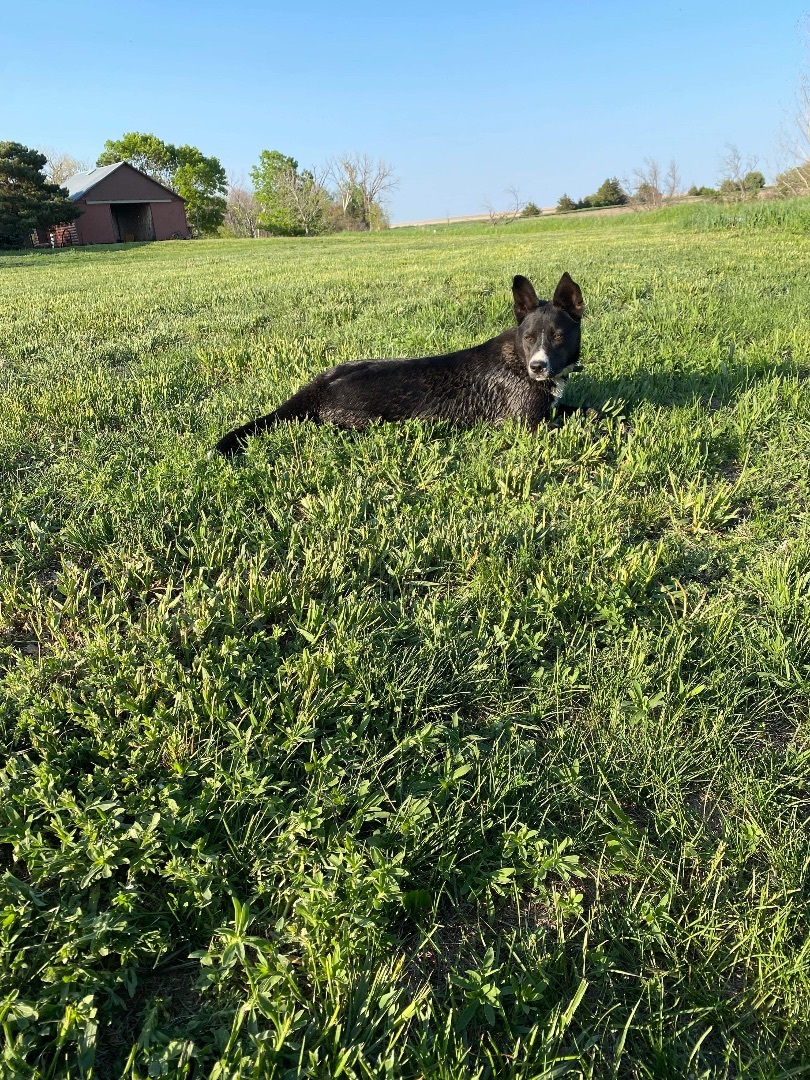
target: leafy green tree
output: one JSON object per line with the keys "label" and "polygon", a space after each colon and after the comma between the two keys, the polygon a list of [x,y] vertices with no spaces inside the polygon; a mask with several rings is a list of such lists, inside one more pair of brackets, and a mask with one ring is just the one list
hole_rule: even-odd
{"label": "leafy green tree", "polygon": [[765,178],[761,171],[757,170],[752,170],[747,172],[742,181],[743,189],[749,194],[754,195],[765,186]]}
{"label": "leafy green tree", "polygon": [[569,212],[577,209],[577,203],[572,200],[567,194],[563,194],[558,201],[557,206],[557,212]]}
{"label": "leafy green tree", "polygon": [[323,172],[315,169],[299,171],[297,161],[277,151],[263,151],[258,165],[251,170],[256,197],[262,209],[259,219],[260,226],[276,235],[316,235],[331,231],[334,219],[332,201],[324,183]]}
{"label": "leafy green tree", "polygon": [[177,166],[170,185],[186,202],[187,220],[202,234],[215,234],[223,222],[226,208],[227,178],[223,167],[217,158],[204,156],[196,147],[182,146],[176,149]]}
{"label": "leafy green tree", "polygon": [[44,155],[17,142],[0,142],[0,247],[19,247],[25,243],[32,230],[74,221],[82,211],[70,200],[67,190],[47,181],[43,173],[47,159]]}
{"label": "leafy green tree", "polygon": [[160,183],[171,188],[173,179],[177,166],[177,152],[174,146],[165,143],[154,134],[132,132],[124,134],[119,140],[107,140],[104,145],[104,150],[97,160],[96,166],[106,166],[122,161],[128,162]]}
{"label": "leafy green tree", "polygon": [[607,207],[627,204],[628,196],[623,190],[617,178],[613,177],[605,180],[593,195],[588,197],[587,204],[593,207]]}
{"label": "leafy green tree", "polygon": [[259,226],[272,234],[281,236],[298,235],[303,231],[297,226],[294,214],[285,195],[287,179],[291,173],[297,175],[298,161],[275,150],[265,150],[260,153],[259,163],[251,169],[251,176],[254,186],[255,196],[260,205]]}
{"label": "leafy green tree", "polygon": [[526,203],[521,212],[521,217],[534,217],[542,215],[542,210],[535,204],[531,201]]}
{"label": "leafy green tree", "polygon": [[207,234],[215,233],[223,222],[226,205],[227,180],[225,171],[218,158],[204,156],[198,148],[189,145],[175,146],[164,142],[152,133],[129,132],[117,140],[107,140],[105,147],[96,164],[100,166],[126,161],[184,198],[189,222],[197,231]]}

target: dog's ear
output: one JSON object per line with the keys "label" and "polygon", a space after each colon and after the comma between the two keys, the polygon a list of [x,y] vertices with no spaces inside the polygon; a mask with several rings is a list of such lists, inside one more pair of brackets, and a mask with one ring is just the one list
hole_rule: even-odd
{"label": "dog's ear", "polygon": [[516,275],[513,280],[512,290],[513,294],[515,316],[518,324],[533,310],[539,306],[539,301],[535,291],[530,281],[521,275]]}
{"label": "dog's ear", "polygon": [[563,309],[570,317],[579,322],[582,317],[584,309],[584,302],[581,290],[578,284],[573,281],[569,274],[564,272],[557,286],[552,300],[553,304]]}

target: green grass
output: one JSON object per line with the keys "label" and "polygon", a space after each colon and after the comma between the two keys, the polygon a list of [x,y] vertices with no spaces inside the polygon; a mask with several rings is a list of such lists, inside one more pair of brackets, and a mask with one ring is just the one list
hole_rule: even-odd
{"label": "green grass", "polygon": [[[181,243],[0,257],[0,1013],[3,1077],[320,1077],[782,1077],[806,1075],[810,1052],[810,239],[762,218],[723,230],[688,208],[651,215],[296,241]],[[273,406],[324,365],[352,357],[432,353],[476,343],[510,323],[510,277],[526,273],[546,296],[564,268],[584,287],[584,370],[568,397],[624,413],[633,429],[574,421],[560,431],[408,424],[356,434],[298,424],[273,430],[234,464],[205,456],[223,430]]]}

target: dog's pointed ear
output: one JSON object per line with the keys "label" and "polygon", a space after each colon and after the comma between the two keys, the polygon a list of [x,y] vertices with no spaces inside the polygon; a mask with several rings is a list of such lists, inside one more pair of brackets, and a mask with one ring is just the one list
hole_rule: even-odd
{"label": "dog's pointed ear", "polygon": [[521,275],[516,275],[513,280],[512,290],[513,294],[515,316],[518,324],[533,310],[539,306],[539,301],[535,291],[530,281]]}
{"label": "dog's pointed ear", "polygon": [[552,299],[553,304],[563,309],[570,317],[579,322],[582,317],[584,309],[584,302],[581,290],[578,284],[577,285],[566,271],[560,279]]}

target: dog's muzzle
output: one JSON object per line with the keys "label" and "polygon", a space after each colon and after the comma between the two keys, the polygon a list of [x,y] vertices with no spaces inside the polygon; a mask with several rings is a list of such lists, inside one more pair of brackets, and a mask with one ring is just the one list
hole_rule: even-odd
{"label": "dog's muzzle", "polygon": [[548,356],[544,348],[536,352],[529,358],[528,365],[529,373],[532,378],[539,380],[546,380],[550,376]]}

